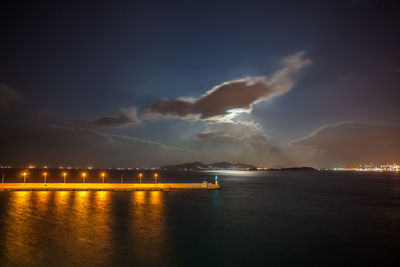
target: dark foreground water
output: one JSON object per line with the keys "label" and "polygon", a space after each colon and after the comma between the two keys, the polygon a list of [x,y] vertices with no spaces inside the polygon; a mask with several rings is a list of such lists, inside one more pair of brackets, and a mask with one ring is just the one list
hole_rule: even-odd
{"label": "dark foreground water", "polygon": [[[393,174],[360,174],[321,172],[220,172],[222,189],[218,191],[133,192],[0,192],[0,266],[357,266],[400,266],[400,177]],[[205,177],[211,177],[212,173],[163,173],[163,181],[200,181]]]}

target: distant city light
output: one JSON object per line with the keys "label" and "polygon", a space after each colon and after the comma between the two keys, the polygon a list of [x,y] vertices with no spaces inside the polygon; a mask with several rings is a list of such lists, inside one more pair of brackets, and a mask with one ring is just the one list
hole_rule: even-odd
{"label": "distant city light", "polygon": [[371,163],[372,164],[362,165],[360,167],[342,168],[334,168],[331,170],[338,171],[351,171],[370,172],[399,172],[400,170],[400,165],[398,164],[386,164],[378,166],[375,166],[375,165]]}

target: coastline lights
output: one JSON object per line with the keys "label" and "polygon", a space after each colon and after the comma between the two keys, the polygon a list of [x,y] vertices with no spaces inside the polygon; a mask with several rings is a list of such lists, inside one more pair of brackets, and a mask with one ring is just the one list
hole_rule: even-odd
{"label": "coastline lights", "polygon": [[83,178],[83,183],[85,183],[87,174],[86,172],[82,172],[82,174],[81,174]]}
{"label": "coastline lights", "polygon": [[24,185],[26,182],[26,177],[28,174],[28,172],[24,171],[22,174],[24,178]]}
{"label": "coastline lights", "polygon": [[155,173],[154,175],[155,183],[157,183],[158,173]]}
{"label": "coastline lights", "polygon": [[105,174],[106,176],[105,172],[101,172],[102,181],[104,184]]}
{"label": "coastline lights", "polygon": [[64,183],[66,183],[66,180],[67,172],[63,172],[62,174],[64,178]]}
{"label": "coastline lights", "polygon": [[142,182],[142,178],[143,174],[141,173],[139,173],[139,175],[140,185]]}
{"label": "coastline lights", "polygon": [[47,177],[48,173],[47,172],[43,172],[44,180],[44,184],[46,184]]}

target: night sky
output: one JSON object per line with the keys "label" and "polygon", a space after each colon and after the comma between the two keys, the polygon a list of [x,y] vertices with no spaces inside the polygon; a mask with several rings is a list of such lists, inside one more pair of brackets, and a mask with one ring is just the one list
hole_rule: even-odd
{"label": "night sky", "polygon": [[378,164],[400,162],[400,3],[396,1],[230,1],[89,1],[70,2],[52,1],[39,3],[35,1],[16,1],[3,5],[1,11],[0,72],[0,165],[26,166],[30,164],[54,166],[135,167],[179,163],[197,160],[208,163],[219,161],[242,162],[268,167],[310,166],[317,167],[347,167],[370,163]]}

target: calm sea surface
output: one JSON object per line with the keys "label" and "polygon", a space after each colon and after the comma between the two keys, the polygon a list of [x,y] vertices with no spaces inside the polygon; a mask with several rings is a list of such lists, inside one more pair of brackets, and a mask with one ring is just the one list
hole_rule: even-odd
{"label": "calm sea surface", "polygon": [[[219,172],[222,189],[217,191],[125,192],[0,192],[0,266],[396,266],[400,266],[400,176],[393,174],[358,174],[334,172],[227,172]],[[202,181],[205,177],[212,181],[213,172],[191,173],[165,173],[160,173],[160,182],[177,182]],[[136,173],[125,173],[124,181],[134,181]],[[41,178],[32,174],[27,180],[40,182]],[[113,181],[118,183],[121,173],[113,173]],[[58,174],[48,179],[55,182],[61,179]],[[78,181],[80,176],[69,178]]]}

